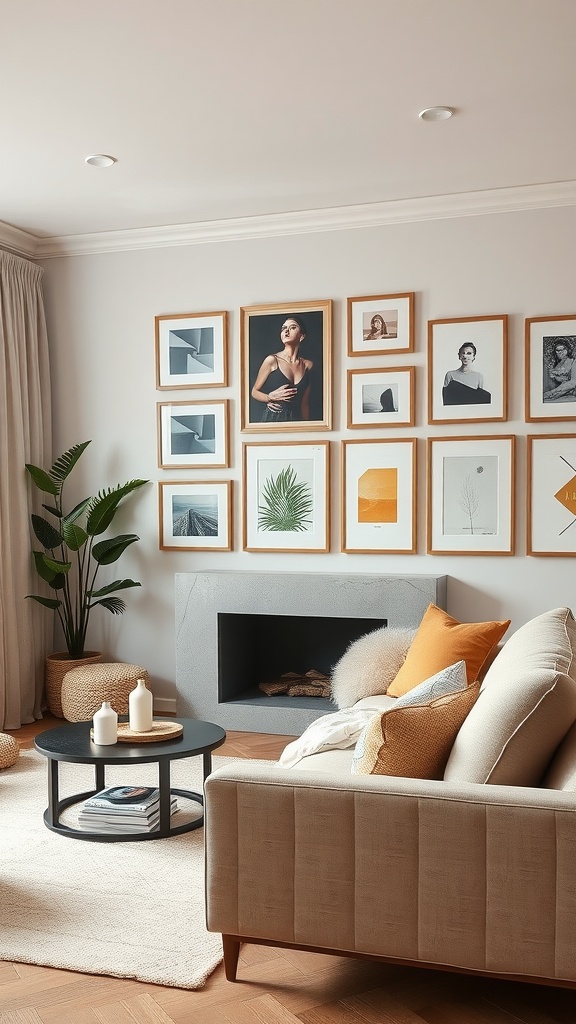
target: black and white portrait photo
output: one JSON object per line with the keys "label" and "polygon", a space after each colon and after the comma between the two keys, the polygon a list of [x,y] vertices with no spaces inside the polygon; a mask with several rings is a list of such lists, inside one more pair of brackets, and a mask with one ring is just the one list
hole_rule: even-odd
{"label": "black and white portrait photo", "polygon": [[429,423],[440,423],[470,421],[477,422],[490,422],[507,419],[507,316],[488,316],[484,317],[428,321],[428,336]]}
{"label": "black and white portrait photo", "polygon": [[573,421],[576,417],[576,317],[572,314],[529,318],[525,320],[526,409],[525,414],[526,422],[545,421]]}

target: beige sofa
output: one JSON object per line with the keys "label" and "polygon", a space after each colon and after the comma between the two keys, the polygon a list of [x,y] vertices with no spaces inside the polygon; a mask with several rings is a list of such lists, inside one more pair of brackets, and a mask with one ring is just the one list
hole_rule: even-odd
{"label": "beige sofa", "polygon": [[[548,611],[520,628],[507,641],[485,675],[480,695],[457,734],[442,780],[351,774],[352,748],[313,754],[291,768],[242,761],[215,771],[206,782],[207,926],[222,934],[227,978],[235,981],[240,942],[252,942],[572,987],[576,986],[576,663],[576,626],[569,608]],[[377,708],[394,707],[394,698],[381,695],[363,700]]]}

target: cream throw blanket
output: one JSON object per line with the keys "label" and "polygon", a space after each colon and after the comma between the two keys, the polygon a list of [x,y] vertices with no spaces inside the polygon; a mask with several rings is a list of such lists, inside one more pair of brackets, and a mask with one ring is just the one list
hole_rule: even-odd
{"label": "cream throw blanket", "polygon": [[286,768],[292,767],[305,756],[328,749],[337,748],[344,749],[354,746],[364,727],[374,716],[382,714],[382,709],[366,708],[347,708],[337,712],[324,715],[309,725],[301,736],[287,745],[279,759],[279,766]]}

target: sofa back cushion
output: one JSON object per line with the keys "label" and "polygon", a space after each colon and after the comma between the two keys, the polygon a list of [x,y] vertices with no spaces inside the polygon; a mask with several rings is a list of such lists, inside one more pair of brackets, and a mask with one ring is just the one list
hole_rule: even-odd
{"label": "sofa back cushion", "polygon": [[493,648],[501,639],[510,624],[510,620],[468,623],[462,623],[431,603],[425,613],[403,663],[387,690],[388,695],[399,697],[434,674],[462,659],[466,662],[468,683],[476,681],[483,664]]}
{"label": "sofa back cushion", "polygon": [[576,719],[576,624],[569,608],[563,607],[543,613],[519,628],[505,644],[485,676],[478,700],[458,733],[446,766],[444,777],[446,781],[528,786],[539,785],[554,752]]}

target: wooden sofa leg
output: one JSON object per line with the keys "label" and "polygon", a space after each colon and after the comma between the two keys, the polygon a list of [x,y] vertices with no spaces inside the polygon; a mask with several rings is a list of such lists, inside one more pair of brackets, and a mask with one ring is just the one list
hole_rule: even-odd
{"label": "wooden sofa leg", "polygon": [[240,948],[240,941],[232,936],[223,934],[222,936],[223,954],[225,973],[226,979],[231,982],[235,982]]}

